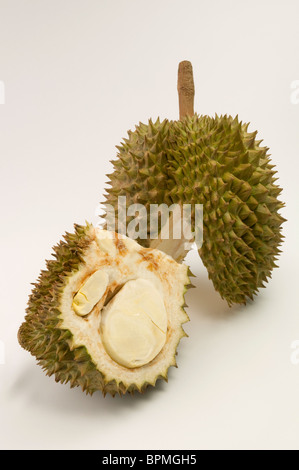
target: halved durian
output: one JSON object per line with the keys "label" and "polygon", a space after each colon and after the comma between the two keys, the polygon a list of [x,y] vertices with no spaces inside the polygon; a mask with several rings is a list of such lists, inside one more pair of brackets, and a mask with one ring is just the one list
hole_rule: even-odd
{"label": "halved durian", "polygon": [[80,386],[90,395],[97,390],[112,394],[138,391],[143,392],[148,385],[155,385],[158,378],[167,379],[168,367],[176,365],[175,355],[179,341],[185,334],[182,325],[189,319],[184,310],[184,295],[189,284],[188,267],[178,263],[161,251],[142,247],[135,241],[115,233],[88,226],[75,226],[75,234],[66,234],[65,240],[55,247],[55,260],[47,261],[47,270],[42,272],[30,298],[25,321],[19,331],[19,343],[35,356],[48,375],[55,374],[56,381],[70,382],[71,386]]}

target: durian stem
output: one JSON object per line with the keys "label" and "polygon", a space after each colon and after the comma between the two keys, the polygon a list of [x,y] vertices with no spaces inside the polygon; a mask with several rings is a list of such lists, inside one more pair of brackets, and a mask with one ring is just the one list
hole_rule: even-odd
{"label": "durian stem", "polygon": [[191,62],[187,61],[183,61],[179,63],[178,72],[178,80],[177,87],[179,98],[179,109],[180,119],[187,115],[192,116],[194,115],[194,100],[195,90],[193,76],[193,71]]}

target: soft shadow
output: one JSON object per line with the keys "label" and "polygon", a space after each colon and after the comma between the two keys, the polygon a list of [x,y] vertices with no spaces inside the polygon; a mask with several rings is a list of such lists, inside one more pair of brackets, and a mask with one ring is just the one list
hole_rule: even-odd
{"label": "soft shadow", "polygon": [[[206,271],[199,258],[198,262],[198,266],[192,266],[191,271],[195,277],[191,277],[191,281],[195,288],[188,290],[186,297],[186,302],[190,308],[191,311],[195,310],[199,311],[202,315],[211,317],[215,319],[223,319],[225,316],[230,318],[240,314],[244,311],[245,307],[244,305],[234,305],[230,307],[225,300],[221,298],[220,294],[216,291],[212,282],[208,277],[208,276]],[[251,304],[250,300],[247,305]]]}
{"label": "soft shadow", "polygon": [[155,387],[149,386],[143,394],[137,392],[133,395],[126,394],[123,396],[117,396],[113,397],[108,394],[104,397],[101,392],[95,392],[93,396],[87,395],[78,387],[71,389],[69,384],[56,383],[54,377],[47,377],[39,366],[34,364],[28,364],[16,378],[9,390],[10,398],[21,399],[25,401],[24,405],[33,408],[50,408],[65,415],[70,414],[78,416],[82,415],[87,416],[98,416],[102,419],[107,415],[126,413],[128,408],[133,411],[136,407],[140,408],[157,399],[161,393],[166,393],[166,389],[171,385],[159,379]]}

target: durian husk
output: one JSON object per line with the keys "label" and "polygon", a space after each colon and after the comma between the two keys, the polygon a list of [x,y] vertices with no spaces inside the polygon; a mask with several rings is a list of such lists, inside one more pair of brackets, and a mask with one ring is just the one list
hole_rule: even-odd
{"label": "durian husk", "polygon": [[[185,304],[184,295],[190,285],[187,265],[184,272],[176,267],[176,263],[168,257],[166,261],[179,271],[186,281],[181,292],[181,304],[176,308],[181,322],[174,335],[171,331],[167,333],[172,342],[171,347],[165,346],[160,353],[163,360],[163,366],[157,375],[149,374],[149,381],[144,366],[139,368],[143,380],[125,381],[111,378],[111,363],[114,368],[121,367],[115,363],[106,355],[110,362],[110,366],[100,368],[95,360],[91,356],[88,345],[77,343],[81,336],[80,329],[76,339],[73,331],[67,327],[72,321],[67,322],[64,313],[68,295],[70,280],[75,279],[79,273],[83,272],[84,277],[88,271],[87,260],[91,258],[90,252],[93,244],[97,246],[95,229],[90,223],[85,226],[75,225],[74,233],[67,233],[59,244],[54,247],[54,259],[47,261],[46,265],[47,269],[43,270],[34,286],[32,293],[29,299],[25,320],[19,329],[18,336],[20,345],[32,354],[48,376],[54,375],[56,382],[69,383],[71,387],[81,387],[83,391],[90,395],[99,390],[105,395],[108,393],[112,395],[138,392],[142,393],[150,386],[155,386],[157,380],[162,379],[167,380],[169,366],[176,366],[175,356],[177,347],[182,337],[187,336],[181,325],[189,320],[184,308]],[[150,269],[160,270],[152,251],[141,248],[140,254]],[[124,252],[124,245],[118,237],[115,242],[116,256],[122,256]],[[105,251],[100,255],[106,264],[114,257]],[[159,355],[147,366],[150,370],[152,364],[159,369]],[[138,378],[139,373],[138,368],[127,372]],[[165,356],[171,348],[172,354],[165,362]],[[161,268],[161,274],[167,283],[166,273]],[[139,248],[134,256],[138,262]],[[115,265],[119,265],[119,260],[115,259]],[[128,239],[128,243],[134,244],[134,241]],[[85,322],[81,317],[78,321]],[[161,258],[166,256],[161,252]],[[169,285],[170,291],[173,286]]]}

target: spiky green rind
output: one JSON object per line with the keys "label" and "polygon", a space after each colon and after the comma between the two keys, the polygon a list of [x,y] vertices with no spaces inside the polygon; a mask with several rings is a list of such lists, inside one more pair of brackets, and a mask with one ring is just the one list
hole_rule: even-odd
{"label": "spiky green rind", "polygon": [[54,259],[47,262],[47,270],[42,271],[29,299],[25,321],[20,327],[18,336],[21,346],[35,356],[39,365],[44,369],[49,376],[54,375],[57,382],[65,383],[69,382],[71,387],[81,386],[86,393],[92,394],[97,390],[116,392],[111,384],[105,384],[104,379],[93,363],[85,347],[70,348],[72,335],[70,331],[60,329],[60,319],[59,300],[69,275],[77,271],[83,260],[84,253],[91,241],[89,234],[89,226],[84,227],[76,225],[74,234],[68,233],[64,237],[66,241],[61,241],[54,249]]}
{"label": "spiky green rind", "polygon": [[[260,147],[261,141],[256,140],[256,132],[251,133],[247,132],[248,126],[229,116],[211,117],[194,115],[179,121],[170,122],[166,120],[139,124],[134,132],[130,132],[128,137],[119,148],[119,158],[113,162],[115,170],[110,177],[111,188],[107,190],[106,202],[117,209],[118,196],[127,196],[127,206],[134,203],[144,204],[148,210],[150,204],[203,204],[204,213],[203,228],[203,244],[199,252],[216,289],[229,305],[236,303],[246,303],[271,276],[282,239],[281,226],[284,220],[278,212],[284,205],[277,198],[281,190],[276,184],[274,166],[270,164],[267,147]],[[145,246],[151,245],[149,239],[137,241]]]}
{"label": "spiky green rind", "polygon": [[168,170],[173,176],[170,196],[176,193],[178,186],[185,188],[181,196],[182,203],[203,204],[204,213],[203,224],[203,244],[199,252],[216,289],[229,304],[246,302],[247,297],[251,299],[269,278],[279,252],[279,247],[282,241],[281,226],[284,220],[278,212],[284,205],[277,197],[282,190],[275,184],[275,174],[268,155],[268,148],[260,146],[261,141],[256,140],[257,132],[247,133],[248,126],[229,116],[224,116],[212,118],[195,115],[174,123],[173,130],[177,137],[175,151],[171,152],[170,166]]}
{"label": "spiky green rind", "polygon": [[[137,203],[146,206],[149,227],[150,204],[158,204],[165,203],[171,205],[172,201],[168,194],[169,176],[167,171],[168,161],[167,150],[173,137],[170,131],[170,123],[167,119],[161,122],[158,118],[154,123],[151,119],[147,125],[140,123],[134,132],[129,131],[128,136],[117,148],[119,152],[116,160],[112,161],[114,168],[114,172],[108,175],[110,188],[106,189],[107,194],[105,204],[110,204],[115,208],[116,228],[116,232],[118,229],[118,196],[126,196],[127,207]],[[149,235],[147,239],[137,239],[138,243],[147,248],[150,244]],[[128,217],[126,221],[128,225],[134,216]]]}

